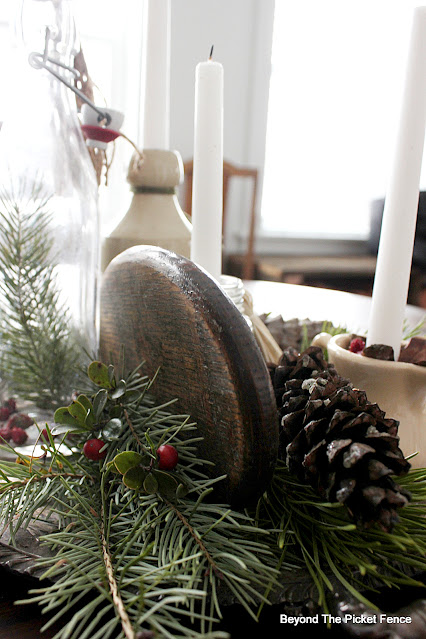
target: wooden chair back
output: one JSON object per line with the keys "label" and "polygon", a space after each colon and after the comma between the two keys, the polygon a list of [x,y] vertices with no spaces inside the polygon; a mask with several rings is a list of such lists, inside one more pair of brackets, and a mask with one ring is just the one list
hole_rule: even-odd
{"label": "wooden chair back", "polygon": [[[256,224],[256,204],[258,184],[258,170],[253,168],[239,167],[224,160],[223,167],[223,232],[224,238],[226,231],[226,222],[229,187],[230,180],[235,177],[252,179],[252,188],[249,229],[246,252],[244,257],[243,274],[243,279],[253,279],[255,270],[254,251],[254,243]],[[185,212],[190,216],[192,209],[193,160],[192,159],[184,163],[184,183],[183,202],[182,206]]]}

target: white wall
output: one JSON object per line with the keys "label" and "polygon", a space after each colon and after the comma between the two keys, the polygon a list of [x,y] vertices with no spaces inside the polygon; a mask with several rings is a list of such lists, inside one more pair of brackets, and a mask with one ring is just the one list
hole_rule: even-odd
{"label": "white wall", "polygon": [[248,108],[250,100],[250,80],[253,61],[253,44],[254,19],[256,0],[172,0],[171,89],[171,145],[180,152],[184,160],[192,157],[193,145],[194,89],[195,68],[197,63],[208,58],[211,45],[214,45],[214,59],[224,64],[225,85],[224,90],[224,156],[230,160],[237,162],[245,162],[247,158],[247,144]]}
{"label": "white wall", "polygon": [[[224,99],[224,157],[230,162],[262,169],[263,163],[267,100],[270,66],[270,53],[274,0],[171,0],[171,148],[178,150],[184,161],[193,156],[193,143],[195,68],[198,62],[207,59],[212,43],[214,47],[214,59],[223,63],[225,76]],[[88,65],[94,80],[103,86],[111,107],[126,110],[123,132],[136,141],[140,139],[139,97],[143,0],[122,0],[119,18],[114,17],[114,0],[104,2],[108,18],[97,26],[95,13],[100,0],[87,12],[84,0],[73,0]],[[117,145],[109,183],[115,188],[101,189],[101,207],[105,233],[110,232],[127,210],[131,197],[125,178],[132,148],[121,140]],[[241,244],[241,237],[248,234],[249,183],[239,179],[232,184],[228,209],[227,244],[234,248]],[[105,74],[112,75],[108,82],[90,56],[99,49],[98,41],[106,46]],[[1,19],[6,7],[6,0],[0,0],[0,31],[2,27]],[[123,64],[123,58],[127,61],[124,69],[116,67]],[[103,101],[98,94],[95,99]]]}
{"label": "white wall", "polygon": [[[171,85],[171,147],[179,151],[184,161],[193,156],[193,135],[195,68],[199,61],[207,59],[212,43],[214,47],[214,59],[223,64],[225,80],[224,93],[224,158],[231,162],[261,168],[263,164],[264,125],[266,120],[267,92],[269,82],[270,42],[274,0],[172,0]],[[238,245],[239,236],[248,229],[248,218],[247,187],[235,183],[232,188],[228,212],[227,245]]]}

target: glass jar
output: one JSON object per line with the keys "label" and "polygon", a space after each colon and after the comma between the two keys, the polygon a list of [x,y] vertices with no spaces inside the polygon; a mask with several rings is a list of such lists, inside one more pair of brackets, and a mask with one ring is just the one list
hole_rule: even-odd
{"label": "glass jar", "polygon": [[253,300],[251,294],[245,290],[242,280],[233,276],[221,275],[219,282],[221,288],[228,296],[236,306],[243,316],[251,330],[256,341],[267,363],[277,364],[280,360],[282,353],[281,349],[264,323],[254,311],[253,306]]}
{"label": "glass jar", "polygon": [[253,329],[253,323],[249,316],[245,312],[244,299],[245,289],[242,280],[236,277],[227,275],[221,275],[219,281],[221,289],[225,292],[241,313],[252,331]]}
{"label": "glass jar", "polygon": [[0,171],[2,195],[24,214],[28,207],[46,211],[46,233],[51,240],[50,257],[58,293],[58,307],[69,316],[71,329],[78,343],[90,352],[95,352],[98,342],[97,326],[98,304],[99,241],[96,176],[82,135],[74,97],[68,88],[45,67],[49,68],[71,84],[75,79],[72,69],[75,47],[76,35],[71,0],[21,0],[17,13],[16,28],[16,82],[10,89],[10,98],[0,138]]}
{"label": "glass jar", "polygon": [[8,94],[9,99],[0,136],[0,268],[1,318],[1,375],[8,385],[8,392],[49,410],[68,403],[72,393],[79,385],[78,374],[89,355],[95,354],[98,347],[99,240],[96,177],[80,128],[74,96],[62,81],[75,82],[72,66],[75,49],[75,30],[70,0],[22,0],[18,3],[14,76],[15,81]]}

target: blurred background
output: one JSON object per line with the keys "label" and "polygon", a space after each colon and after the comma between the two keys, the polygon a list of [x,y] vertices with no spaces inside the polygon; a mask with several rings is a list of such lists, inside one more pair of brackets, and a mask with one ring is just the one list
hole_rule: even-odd
{"label": "blurred background", "polygon": [[[419,0],[358,0],[356,5],[348,0],[171,0],[171,145],[189,165],[193,154],[194,92],[195,65],[206,58],[213,43],[215,59],[223,63],[225,75],[224,156],[231,169],[226,199],[226,223],[224,232],[226,272],[239,275],[246,260],[251,222],[255,229],[252,277],[371,293],[382,210],[398,123],[413,10]],[[91,78],[98,87],[97,102],[125,111],[123,132],[142,146],[143,98],[142,55],[143,21],[143,0],[72,0],[81,42]],[[118,140],[108,187],[101,190],[102,231],[107,234],[126,212],[132,195],[125,178],[132,149]],[[426,195],[421,197],[409,301],[426,307]],[[0,63],[4,85],[0,97],[0,122],[7,110],[8,95],[13,91],[13,69],[9,65],[9,24],[16,1],[2,0],[0,7]],[[184,188],[179,192],[182,208],[190,208]],[[426,165],[424,161],[420,190],[426,190]],[[22,105],[23,113],[28,113],[28,105]]]}

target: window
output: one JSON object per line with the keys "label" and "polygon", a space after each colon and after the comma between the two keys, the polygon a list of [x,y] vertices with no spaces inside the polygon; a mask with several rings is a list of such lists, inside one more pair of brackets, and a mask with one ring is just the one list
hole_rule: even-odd
{"label": "window", "polygon": [[[366,238],[369,231],[370,201],[385,196],[387,180],[390,169],[404,81],[413,9],[419,4],[417,0],[359,0],[355,4],[346,0],[306,0],[301,3],[296,0],[276,0],[272,52],[272,68],[269,99],[262,209],[262,226],[265,233],[273,235]],[[426,186],[426,171],[424,166],[421,185]]]}

